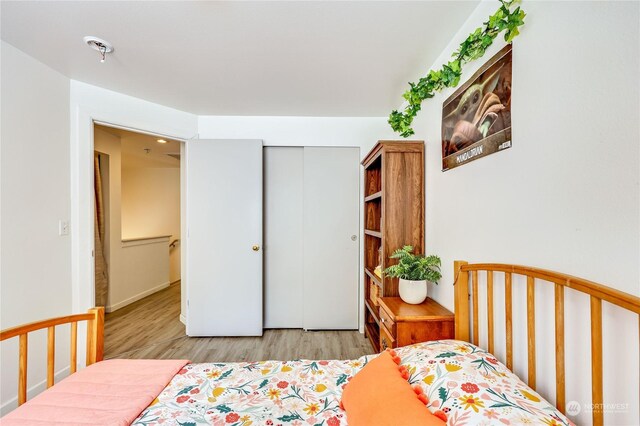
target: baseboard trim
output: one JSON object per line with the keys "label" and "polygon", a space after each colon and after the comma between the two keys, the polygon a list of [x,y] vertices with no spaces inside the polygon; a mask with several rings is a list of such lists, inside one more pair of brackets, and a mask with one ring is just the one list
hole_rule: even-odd
{"label": "baseboard trim", "polygon": [[170,286],[170,284],[168,281],[164,283],[133,296],[122,301],[108,306],[105,309],[107,313],[115,311],[139,300],[154,293],[164,289]]}
{"label": "baseboard trim", "polygon": [[[38,383],[27,389],[27,398],[28,400],[34,397],[46,389],[46,378]],[[17,394],[16,396],[4,402],[0,406],[0,416],[3,416],[7,414],[18,406],[17,401]],[[55,373],[55,381],[56,383],[69,375],[70,368],[67,366]]]}
{"label": "baseboard trim", "polygon": [[186,317],[182,314],[180,314],[180,322],[184,324],[186,327]]}

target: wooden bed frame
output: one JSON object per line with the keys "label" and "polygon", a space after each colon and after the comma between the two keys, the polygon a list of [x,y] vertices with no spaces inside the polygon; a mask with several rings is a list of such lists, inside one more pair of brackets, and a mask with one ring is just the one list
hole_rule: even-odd
{"label": "wooden bed frame", "polygon": [[28,333],[47,328],[47,388],[54,386],[55,364],[55,326],[71,323],[70,362],[70,374],[75,373],[77,366],[77,326],[79,321],[87,321],[87,332],[86,365],[90,365],[103,359],[104,342],[103,338],[104,320],[104,307],[91,308],[87,313],[53,318],[10,328],[0,331],[0,342],[14,337],[19,336],[19,364],[18,387],[18,405],[25,403],[27,399],[27,373]]}
{"label": "wooden bed frame", "polygon": [[[565,373],[564,300],[565,288],[588,294],[590,298],[591,326],[592,400],[594,407],[601,407],[603,402],[602,357],[602,300],[640,315],[640,298],[581,278],[546,270],[518,265],[485,263],[471,264],[465,261],[454,261],[455,309],[455,338],[478,345],[479,327],[478,292],[480,271],[486,274],[486,287],[487,331],[488,351],[494,354],[494,272],[504,272],[505,307],[506,366],[513,371],[513,343],[512,286],[514,274],[526,277],[527,307],[528,383],[531,388],[536,388],[535,315],[535,280],[540,279],[555,287],[555,329],[556,407],[565,414]],[[0,331],[0,342],[19,335],[18,405],[24,404],[27,396],[27,367],[28,333],[48,328],[47,387],[53,386],[55,370],[55,326],[71,323],[71,353],[70,357],[71,373],[76,372],[77,358],[77,322],[87,321],[87,333],[86,364],[90,365],[103,359],[103,347],[104,307],[91,308],[88,313],[54,318],[15,327]],[[592,413],[594,426],[603,425],[603,411],[594,409]]]}
{"label": "wooden bed frame", "polygon": [[[488,351],[494,355],[494,305],[493,300],[494,272],[504,272],[505,307],[506,366],[513,372],[512,279],[514,274],[526,277],[527,312],[528,385],[532,388],[536,388],[535,315],[535,280],[538,279],[555,286],[555,331],[556,407],[565,414],[565,363],[564,300],[565,288],[588,294],[590,298],[592,386],[592,403],[594,407],[602,407],[603,399],[602,360],[602,300],[640,315],[640,298],[590,281],[565,274],[536,268],[507,264],[470,264],[465,261],[454,261],[455,307],[455,335],[458,340],[470,341],[477,346],[479,333],[478,305],[479,270],[486,273],[486,289],[487,331]],[[593,426],[603,425],[603,410],[592,409]],[[470,297],[473,303],[470,307]]]}

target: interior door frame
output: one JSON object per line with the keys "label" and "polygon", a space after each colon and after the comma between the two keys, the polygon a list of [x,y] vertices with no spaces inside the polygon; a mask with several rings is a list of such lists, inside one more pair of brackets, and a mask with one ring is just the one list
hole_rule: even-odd
{"label": "interior door frame", "polygon": [[[183,133],[171,134],[151,126],[144,128],[137,127],[134,121],[129,122],[123,117],[115,117],[102,111],[98,111],[83,107],[79,107],[77,113],[77,127],[71,126],[72,153],[71,170],[71,235],[72,267],[72,307],[75,312],[84,311],[94,306],[95,295],[94,248],[94,226],[93,222],[94,206],[92,201],[94,181],[93,172],[94,134],[94,125],[101,125],[160,137],[164,137],[179,141],[187,149],[187,142],[198,135],[188,135]],[[185,207],[182,193],[185,185],[181,183],[181,213]],[[181,233],[186,233],[187,225],[181,216]],[[186,257],[186,250],[181,252],[181,264]]]}

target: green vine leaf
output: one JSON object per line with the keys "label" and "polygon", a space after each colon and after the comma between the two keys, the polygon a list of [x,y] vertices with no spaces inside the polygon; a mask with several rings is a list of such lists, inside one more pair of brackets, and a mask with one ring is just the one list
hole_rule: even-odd
{"label": "green vine leaf", "polygon": [[441,70],[430,70],[426,77],[421,78],[417,83],[409,83],[410,88],[402,96],[408,104],[403,111],[393,110],[390,115],[388,121],[393,130],[405,138],[409,137],[415,133],[411,126],[414,118],[421,109],[421,105],[424,100],[431,98],[438,92],[448,87],[455,87],[459,84],[463,65],[483,56],[498,35],[504,31],[504,39],[507,43],[511,43],[513,39],[519,35],[519,27],[524,25],[525,12],[519,7],[511,11],[511,7],[521,0],[500,0],[501,6],[483,25],[483,27],[478,28],[466,38],[452,55],[452,60],[442,66]]}

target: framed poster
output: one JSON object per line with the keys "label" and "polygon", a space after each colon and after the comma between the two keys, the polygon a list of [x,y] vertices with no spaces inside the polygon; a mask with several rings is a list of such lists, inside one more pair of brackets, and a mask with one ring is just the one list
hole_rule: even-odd
{"label": "framed poster", "polygon": [[512,69],[512,45],[507,45],[484,65],[452,95],[443,103],[442,140],[443,172],[494,153],[511,147],[511,116],[510,112]]}

